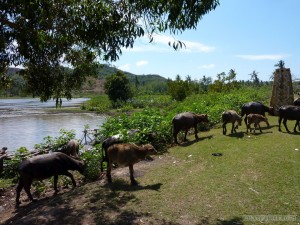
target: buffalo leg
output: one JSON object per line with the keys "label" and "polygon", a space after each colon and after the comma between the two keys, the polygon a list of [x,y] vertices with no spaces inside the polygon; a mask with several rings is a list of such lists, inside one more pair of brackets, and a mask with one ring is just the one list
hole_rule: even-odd
{"label": "buffalo leg", "polygon": [[[73,186],[74,187],[76,187],[76,183],[74,178],[72,174],[70,172],[67,172],[63,174],[67,176],[71,179]],[[58,176],[57,175],[57,177],[58,177]]]}
{"label": "buffalo leg", "polygon": [[54,178],[54,188],[55,192],[58,192],[57,185],[58,179],[58,175],[55,175]]}
{"label": "buffalo leg", "polygon": [[20,199],[19,201],[20,195],[20,193],[24,186],[24,183],[21,177],[19,180],[19,181],[16,191],[16,206],[17,208],[20,203],[21,205]]}
{"label": "buffalo leg", "polygon": [[296,134],[297,132],[297,130],[296,129],[299,123],[298,119],[295,124],[294,131]]}
{"label": "buffalo leg", "polygon": [[261,134],[262,132],[259,122],[257,125],[259,127]]}
{"label": "buffalo leg", "polygon": [[178,132],[175,132],[174,130],[173,134],[174,140],[176,144],[178,144],[177,137]]}
{"label": "buffalo leg", "polygon": [[247,131],[246,131],[248,134],[248,129],[250,129],[250,134],[251,132],[251,124],[249,122],[247,125]]}
{"label": "buffalo leg", "polygon": [[290,133],[289,129],[287,127],[287,118],[284,118],[283,121],[284,126],[287,132]]}
{"label": "buffalo leg", "polygon": [[223,135],[226,135],[227,131],[226,126],[226,122],[224,122],[222,126],[223,128]]}
{"label": "buffalo leg", "polygon": [[185,130],[184,142],[188,140],[187,139],[186,136],[187,138],[188,129]]}
{"label": "buffalo leg", "polygon": [[282,117],[280,116],[278,121],[279,125],[278,131],[282,132],[281,131],[281,125]]}
{"label": "buffalo leg", "polygon": [[108,159],[107,170],[106,174],[107,180],[110,184],[112,182],[111,173],[111,164]]}
{"label": "buffalo leg", "polygon": [[33,199],[33,198],[30,191],[31,186],[32,182],[32,179],[28,179],[30,180],[24,182],[24,189],[28,196],[31,201],[36,201],[36,199]]}
{"label": "buffalo leg", "polygon": [[[246,127],[248,123],[247,122],[247,113],[244,120]],[[251,131],[250,130],[250,132],[251,132]]]}
{"label": "buffalo leg", "polygon": [[200,138],[198,137],[197,124],[196,124],[194,128],[195,132],[195,139],[196,139]]}
{"label": "buffalo leg", "polygon": [[133,185],[133,186],[138,184],[136,180],[134,178],[134,174],[133,165],[129,165],[129,169],[130,175],[131,185]]}
{"label": "buffalo leg", "polygon": [[232,127],[231,131],[232,135],[234,133],[236,133],[235,126],[234,128],[234,123],[232,123]]}
{"label": "buffalo leg", "polygon": [[[257,132],[256,131],[257,125],[258,124],[254,123],[253,133]],[[250,130],[250,132],[251,132],[251,131]]]}

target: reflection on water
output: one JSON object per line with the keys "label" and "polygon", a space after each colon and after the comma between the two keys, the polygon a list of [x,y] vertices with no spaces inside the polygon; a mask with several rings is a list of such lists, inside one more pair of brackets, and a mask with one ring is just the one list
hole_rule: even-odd
{"label": "reflection on water", "polygon": [[[52,102],[42,103],[35,99],[28,99],[26,100],[20,99],[0,100],[0,126],[1,130],[0,137],[0,148],[4,147],[8,147],[8,151],[12,152],[23,146],[29,149],[33,149],[34,145],[42,143],[44,137],[48,136],[57,137],[59,134],[60,129],[75,130],[77,139],[81,139],[83,134],[84,126],[89,125],[91,129],[99,128],[105,120],[105,117],[86,113],[67,113],[49,114],[41,109],[48,107],[52,107],[56,104]],[[67,103],[63,102],[63,107],[70,107],[82,103],[88,99],[74,99]]]}

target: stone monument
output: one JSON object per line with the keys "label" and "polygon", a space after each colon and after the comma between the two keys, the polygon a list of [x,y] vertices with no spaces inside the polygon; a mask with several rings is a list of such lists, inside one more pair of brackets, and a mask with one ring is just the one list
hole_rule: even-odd
{"label": "stone monument", "polygon": [[292,82],[291,73],[289,68],[279,68],[281,69],[276,69],[274,73],[274,79],[272,91],[272,95],[270,103],[270,107],[274,107],[276,113],[277,110],[278,112],[279,107],[283,105],[293,105],[294,99]]}

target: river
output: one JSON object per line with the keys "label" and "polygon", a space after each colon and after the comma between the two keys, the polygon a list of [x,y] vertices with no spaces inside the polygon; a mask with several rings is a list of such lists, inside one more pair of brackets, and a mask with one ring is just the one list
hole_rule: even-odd
{"label": "river", "polygon": [[[89,125],[90,129],[99,129],[101,125],[105,122],[106,118],[103,116],[96,115],[92,113],[81,113],[57,112],[50,112],[45,109],[55,107],[55,101],[50,100],[50,101],[43,103],[39,99],[0,99],[0,148],[7,147],[9,152],[13,152],[21,147],[25,147],[30,150],[33,149],[35,144],[39,144],[44,142],[44,137],[48,136],[55,137],[59,136],[60,129],[73,130],[76,132],[76,138],[80,140],[83,136],[83,132],[85,125]],[[89,99],[85,98],[76,98],[69,101],[63,99],[62,107],[65,108],[78,106]]]}

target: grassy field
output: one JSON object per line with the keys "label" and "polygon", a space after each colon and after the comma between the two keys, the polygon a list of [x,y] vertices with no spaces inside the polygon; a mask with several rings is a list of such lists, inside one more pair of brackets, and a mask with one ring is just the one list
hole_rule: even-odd
{"label": "grassy field", "polygon": [[[158,191],[139,192],[135,194],[140,200],[138,207],[135,203],[128,205],[134,209],[143,209],[151,212],[158,217],[174,222],[183,223],[190,221],[194,224],[203,222],[228,224],[221,221],[235,222],[234,221],[246,224],[259,224],[259,221],[246,221],[251,219],[250,215],[298,215],[298,225],[300,221],[300,144],[299,135],[278,132],[277,117],[269,117],[271,129],[264,129],[262,134],[258,131],[254,134],[245,134],[246,128],[244,124],[239,129],[237,134],[224,136],[221,129],[214,129],[200,134],[201,140],[193,143],[193,136],[189,136],[191,142],[171,148],[168,156],[161,156],[171,158],[163,165],[155,168],[141,179],[142,183],[153,184],[158,183],[162,184]],[[281,221],[277,224],[294,224],[290,221]],[[293,131],[294,121],[289,121],[288,125]],[[212,156],[212,153],[222,153],[222,156]],[[274,224],[274,221],[269,221],[269,224]],[[267,126],[262,123],[263,128]]]}
{"label": "grassy field", "polygon": [[[136,187],[129,186],[129,177],[113,178],[113,184],[109,185],[96,182],[86,184],[63,195],[59,195],[54,198],[39,200],[39,206],[33,206],[22,209],[23,214],[27,216],[27,221],[31,222],[43,212],[43,217],[51,216],[53,209],[57,209],[54,219],[62,224],[204,224],[215,224],[219,225],[238,224],[300,224],[300,134],[289,133],[278,131],[277,117],[268,117],[272,128],[266,128],[266,124],[262,124],[263,134],[256,130],[256,134],[245,133],[246,129],[244,124],[239,128],[237,134],[223,136],[221,126],[199,134],[200,139],[195,141],[193,135],[189,137],[189,142],[170,148],[168,153],[156,156],[154,161],[146,163],[145,168],[141,169],[136,165],[136,174],[140,186]],[[288,121],[289,128],[293,131],[294,121]],[[222,153],[222,156],[213,156],[212,153]],[[227,128],[230,132],[231,124]]]}

